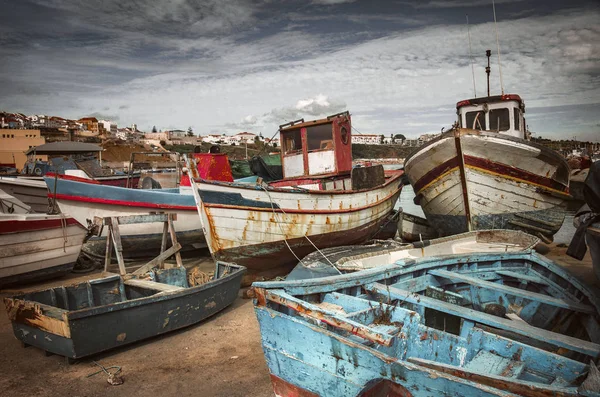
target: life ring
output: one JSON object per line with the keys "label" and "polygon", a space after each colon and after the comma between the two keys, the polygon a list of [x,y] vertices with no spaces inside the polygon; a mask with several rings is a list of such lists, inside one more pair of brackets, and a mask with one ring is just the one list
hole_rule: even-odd
{"label": "life ring", "polygon": [[34,170],[34,174],[38,176],[41,176],[42,175],[42,171],[41,168],[37,167]]}

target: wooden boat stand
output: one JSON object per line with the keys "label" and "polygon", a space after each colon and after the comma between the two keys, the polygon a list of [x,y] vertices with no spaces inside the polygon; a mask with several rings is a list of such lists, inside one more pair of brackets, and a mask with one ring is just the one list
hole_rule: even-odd
{"label": "wooden boat stand", "polygon": [[[112,260],[113,246],[116,255],[120,276],[126,276],[127,272],[125,268],[119,225],[160,222],[164,223],[160,254],[156,257],[145,264],[131,274],[131,276],[137,276],[145,273],[154,267],[164,267],[164,261],[173,255],[175,255],[177,267],[183,267],[180,252],[182,246],[178,243],[173,223],[177,218],[176,214],[157,213],[157,214],[123,216],[115,217],[94,217],[94,224],[98,226],[95,230],[98,230],[97,235],[101,235],[104,226],[108,226],[106,244],[104,268],[104,272],[108,272]],[[170,234],[172,246],[167,249],[167,240]]]}

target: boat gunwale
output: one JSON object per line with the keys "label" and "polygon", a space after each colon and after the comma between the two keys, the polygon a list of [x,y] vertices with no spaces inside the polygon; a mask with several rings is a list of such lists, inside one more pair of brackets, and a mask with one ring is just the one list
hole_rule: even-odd
{"label": "boat gunwale", "polygon": [[[562,163],[568,169],[570,169],[565,159],[559,154],[553,150],[535,142],[512,136],[494,132],[489,132],[466,128],[455,128],[457,129],[452,129],[429,141],[424,145],[417,148],[407,156],[404,162],[405,170],[407,164],[409,164],[413,158],[420,154],[431,145],[442,140],[450,138],[454,139],[456,131],[460,136],[481,136],[500,139],[528,145],[537,149]],[[566,184],[557,180],[558,183],[568,186],[568,179]]]}

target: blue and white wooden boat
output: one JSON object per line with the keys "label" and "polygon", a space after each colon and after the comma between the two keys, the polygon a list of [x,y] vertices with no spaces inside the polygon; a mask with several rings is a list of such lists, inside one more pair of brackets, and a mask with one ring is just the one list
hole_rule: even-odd
{"label": "blue and white wooden boat", "polygon": [[277,396],[539,396],[599,395],[595,363],[600,357],[599,299],[592,291],[550,260],[531,251],[498,253],[475,253],[459,256],[443,256],[401,260],[383,267],[319,279],[254,283],[256,293],[255,310],[260,326],[263,349]]}
{"label": "blue and white wooden boat", "polygon": [[509,230],[480,230],[429,240],[418,241],[411,244],[401,243],[395,240],[376,240],[368,244],[327,248],[310,254],[303,258],[287,276],[285,280],[296,280],[329,276],[374,268],[409,259],[417,259],[430,256],[467,255],[473,253],[497,253],[527,251],[535,248],[541,242],[538,238],[521,231]]}
{"label": "blue and white wooden boat", "polygon": [[[98,184],[91,181],[83,181],[78,178],[62,175],[57,178],[51,177],[44,178],[48,188],[48,196],[57,203],[62,212],[68,213],[82,225],[90,225],[95,217],[105,218],[132,215],[143,215],[152,212],[177,213],[177,220],[174,224],[178,239],[184,252],[192,249],[203,241],[203,234],[200,221],[197,216],[195,202],[190,188],[183,187],[168,189],[132,189]],[[133,257],[150,256],[159,253],[164,225],[157,223],[121,225],[121,234],[124,252]],[[107,230],[104,230],[101,236],[93,236],[86,243],[85,250],[89,252],[104,255]]]}

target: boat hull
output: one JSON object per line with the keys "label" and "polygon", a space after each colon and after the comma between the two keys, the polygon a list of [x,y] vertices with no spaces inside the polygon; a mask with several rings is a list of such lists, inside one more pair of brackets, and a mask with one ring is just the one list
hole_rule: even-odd
{"label": "boat hull", "polygon": [[[203,235],[200,220],[197,214],[193,196],[189,194],[181,194],[179,189],[130,189],[89,183],[61,178],[57,178],[56,199],[61,211],[68,213],[79,222],[86,225],[93,221],[95,217],[113,217],[133,215],[142,215],[154,212],[172,213],[177,215],[177,219],[174,223],[175,230],[183,251],[191,251],[203,246]],[[125,258],[135,258],[155,256],[160,250],[163,228],[162,223],[148,223],[146,224],[124,225],[119,226]],[[105,255],[106,228],[100,236],[91,238],[85,245],[84,251],[99,255]],[[45,178],[50,190],[54,192],[55,179],[51,178]],[[54,198],[54,193],[48,195]]]}
{"label": "boat hull", "polygon": [[472,130],[460,129],[451,131],[432,141],[409,156],[405,163],[405,171],[415,191],[415,201],[420,204],[429,222],[443,236],[471,230],[490,229],[517,229],[536,235],[550,242],[552,237],[561,227],[566,213],[566,203],[570,198],[568,192],[569,174],[567,162],[558,154],[547,148],[516,138]]}
{"label": "boat hull", "polygon": [[24,215],[6,215],[0,216],[0,286],[4,286],[59,276],[70,271],[78,258],[87,230],[80,225],[74,218],[57,215],[28,214]]}
{"label": "boat hull", "polygon": [[44,213],[48,212],[49,205],[48,196],[48,190],[46,185],[43,181],[31,180],[24,178],[20,178],[0,177],[0,189],[19,200],[25,204],[31,207],[32,211],[39,213]]}
{"label": "boat hull", "polygon": [[[554,263],[531,251],[508,253],[473,253],[466,255],[445,255],[397,261],[380,268],[311,280],[260,282],[253,284],[256,293],[255,310],[260,326],[263,348],[276,396],[531,396],[578,395],[578,386],[587,375],[590,357],[600,357],[600,344],[594,343],[600,335],[597,327],[600,302],[596,294]],[[576,317],[580,323],[563,323],[556,327],[558,318]],[[497,308],[501,306],[507,310],[504,315]]]}
{"label": "boat hull", "polygon": [[282,275],[288,272],[299,259],[318,248],[362,243],[376,236],[387,221],[400,194],[401,187],[398,175],[381,186],[363,191],[310,191],[302,189],[273,189],[266,191],[260,187],[234,184],[211,183],[204,180],[198,184],[203,206],[201,210],[207,243],[216,258],[237,263],[247,267],[251,274],[268,277]]}
{"label": "boat hull", "polygon": [[[199,286],[162,291],[135,284],[129,285],[118,276],[112,276],[73,286],[61,287],[50,290],[36,291],[20,296],[4,299],[16,338],[25,344],[35,346],[48,352],[74,359],[85,357],[169,332],[195,324],[225,309],[237,298],[244,269],[231,264],[231,272]],[[34,320],[30,309],[33,305],[40,308],[39,322]]]}

